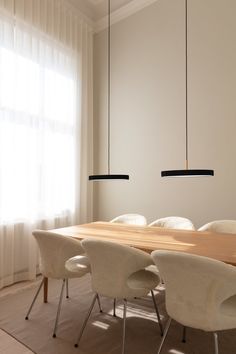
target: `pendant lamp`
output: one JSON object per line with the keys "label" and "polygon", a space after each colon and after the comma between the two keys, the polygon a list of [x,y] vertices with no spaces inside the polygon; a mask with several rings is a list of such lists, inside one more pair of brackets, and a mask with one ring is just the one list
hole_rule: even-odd
{"label": "pendant lamp", "polygon": [[89,180],[92,181],[96,181],[117,180],[129,180],[129,175],[123,174],[111,174],[110,171],[110,106],[111,86],[111,52],[110,48],[111,40],[111,20],[110,22],[111,14],[111,0],[108,0],[108,106],[107,110],[108,116],[108,125],[107,123],[108,131],[108,137],[107,141],[108,143],[107,156],[108,172],[107,174],[91,175],[89,176]]}
{"label": "pendant lamp", "polygon": [[188,60],[187,62],[188,56],[188,15],[187,0],[185,0],[185,128],[185,156],[186,158],[185,169],[161,171],[161,177],[195,177],[210,176],[214,176],[214,170],[208,169],[189,169],[188,166],[188,91],[187,93],[188,85]]}

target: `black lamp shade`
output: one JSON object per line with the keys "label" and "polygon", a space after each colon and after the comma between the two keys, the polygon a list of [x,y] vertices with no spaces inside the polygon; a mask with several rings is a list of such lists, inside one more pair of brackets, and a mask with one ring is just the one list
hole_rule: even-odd
{"label": "black lamp shade", "polygon": [[185,169],[183,170],[171,170],[161,171],[161,177],[193,177],[210,176],[214,176],[214,170],[204,169]]}
{"label": "black lamp shade", "polygon": [[110,180],[129,180],[129,175],[121,174],[105,174],[103,175],[90,175],[89,178],[90,181],[100,181],[105,180],[103,181]]}

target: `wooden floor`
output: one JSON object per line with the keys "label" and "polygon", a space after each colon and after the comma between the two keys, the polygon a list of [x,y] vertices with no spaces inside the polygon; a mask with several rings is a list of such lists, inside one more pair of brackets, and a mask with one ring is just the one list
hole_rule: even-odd
{"label": "wooden floor", "polygon": [[16,340],[5,332],[0,329],[0,353],[3,354],[32,354],[33,352],[29,349]]}

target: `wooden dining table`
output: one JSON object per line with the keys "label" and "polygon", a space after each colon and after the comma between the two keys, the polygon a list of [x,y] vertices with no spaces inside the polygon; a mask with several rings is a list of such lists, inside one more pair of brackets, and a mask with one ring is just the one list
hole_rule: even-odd
{"label": "wooden dining table", "polygon": [[[160,227],[141,226],[107,222],[93,222],[91,223],[67,227],[50,230],[50,232],[59,234],[79,240],[91,238],[99,240],[105,240],[137,248],[149,253],[155,250],[168,250],[177,251],[204,256],[209,257],[236,266],[236,234],[230,234],[187,230],[171,229]],[[47,302],[48,281],[45,277],[44,286],[44,302]]]}

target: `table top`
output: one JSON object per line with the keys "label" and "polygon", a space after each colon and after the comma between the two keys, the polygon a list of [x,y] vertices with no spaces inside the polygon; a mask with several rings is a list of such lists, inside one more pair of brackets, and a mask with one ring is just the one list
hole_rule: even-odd
{"label": "table top", "polygon": [[169,229],[160,227],[140,226],[114,223],[108,222],[94,222],[91,223],[73,226],[50,230],[52,232],[71,237],[80,240],[86,238],[95,238],[101,240],[111,241],[135,247],[150,253],[151,251],[160,249],[165,250],[170,250],[184,252],[213,258],[236,266],[236,234],[229,234],[209,232]]}

